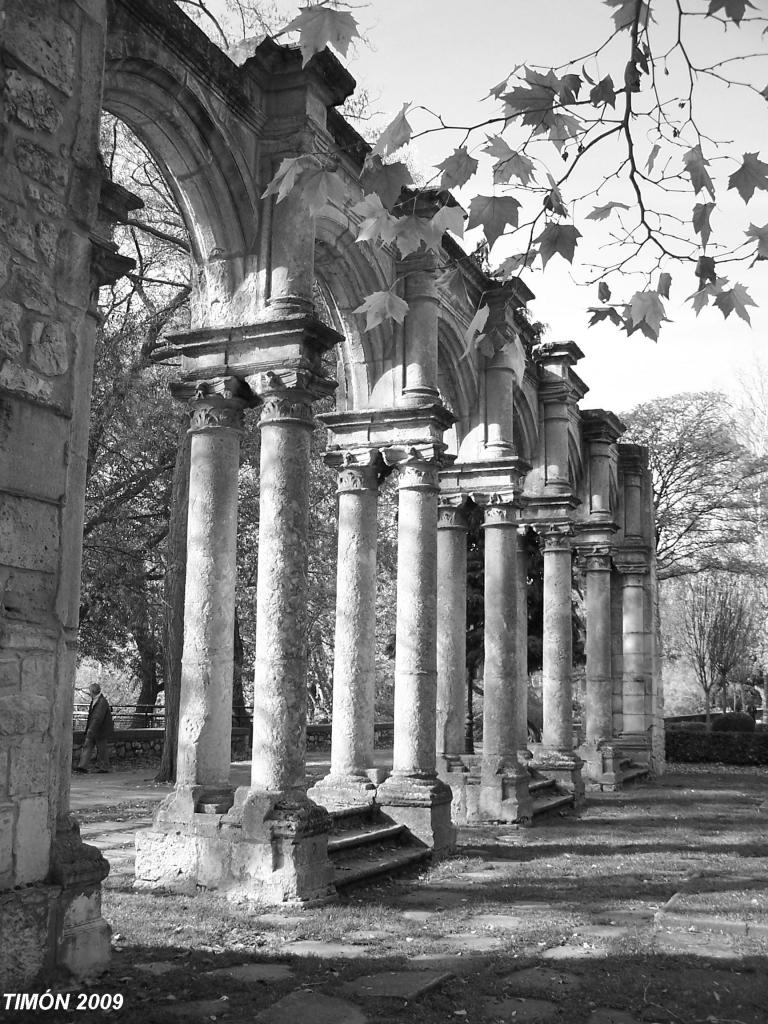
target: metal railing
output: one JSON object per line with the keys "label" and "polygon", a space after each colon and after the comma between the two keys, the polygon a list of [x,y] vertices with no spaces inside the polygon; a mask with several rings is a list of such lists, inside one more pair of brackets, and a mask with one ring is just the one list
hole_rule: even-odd
{"label": "metal railing", "polygon": [[[165,728],[165,707],[145,704],[112,704],[112,711],[113,720],[115,729],[148,728]],[[90,703],[74,703],[73,708],[73,731],[80,731],[85,728]],[[233,726],[250,728],[252,721],[252,714],[250,709],[246,708],[245,712],[233,711],[232,720]]]}

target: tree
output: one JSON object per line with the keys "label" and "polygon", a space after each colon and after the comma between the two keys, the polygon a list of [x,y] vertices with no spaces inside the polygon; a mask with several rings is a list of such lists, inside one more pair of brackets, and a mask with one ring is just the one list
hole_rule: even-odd
{"label": "tree", "polygon": [[746,678],[750,673],[752,648],[756,638],[756,631],[752,599],[743,582],[731,577],[705,573],[685,582],[683,613],[682,643],[705,697],[706,722],[709,728],[712,697],[718,688],[721,692],[723,711],[726,705],[728,678],[739,669]]}
{"label": "tree", "polygon": [[652,476],[658,573],[661,580],[719,568],[740,572],[763,572],[766,566],[754,559],[752,548],[756,536],[755,492],[765,470],[765,458],[754,458],[739,440],[739,430],[725,396],[718,392],[683,393],[641,404],[622,417],[628,428],[623,440],[647,445]]}
{"label": "tree", "polygon": [[[729,129],[727,111],[747,104],[757,124],[764,118],[768,87],[768,56],[762,42],[768,18],[749,0],[602,0],[607,28],[591,50],[556,68],[517,66],[487,94],[494,110],[469,124],[457,124],[441,113],[407,102],[377,139],[360,180],[366,196],[353,207],[360,238],[379,244],[395,242],[403,253],[423,245],[438,251],[444,231],[463,234],[465,218],[447,201],[429,221],[409,205],[392,211],[391,192],[412,184],[408,167],[396,157],[410,141],[437,131],[457,141],[427,185],[460,190],[468,210],[467,229],[480,228],[491,250],[504,237],[512,253],[496,264],[495,275],[503,281],[536,264],[545,268],[556,255],[573,264],[577,251],[586,253],[586,282],[597,286],[597,304],[590,307],[590,325],[607,322],[630,334],[638,331],[655,341],[665,320],[673,277],[688,291],[696,314],[709,305],[727,318],[734,313],[749,323],[749,307],[756,305],[745,285],[729,276],[741,267],[768,258],[768,226],[753,223],[748,213],[737,229],[730,196],[747,206],[768,187],[768,165],[758,151],[737,154],[712,133]],[[307,5],[275,38],[298,40],[305,62],[329,43],[344,56],[358,28],[346,5]],[[291,188],[303,188],[311,209],[320,209],[329,194],[338,200],[340,187],[332,184],[337,154],[318,152],[284,160],[265,194],[283,199]],[[366,315],[368,329],[388,316],[401,321],[408,307],[392,286],[368,296],[357,312]],[[725,119],[712,127],[713,89],[725,97]],[[595,242],[604,243],[608,227],[610,259],[594,261]],[[482,349],[493,342],[480,330],[467,342]],[[519,10],[508,7],[510,36]],[[612,297],[618,282],[626,287],[625,298]],[[725,195],[728,199],[728,218],[718,218]]]}

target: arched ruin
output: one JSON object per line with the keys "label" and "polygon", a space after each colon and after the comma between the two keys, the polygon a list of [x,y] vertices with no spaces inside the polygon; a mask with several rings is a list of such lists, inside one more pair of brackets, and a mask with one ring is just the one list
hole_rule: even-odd
{"label": "arched ruin", "polygon": [[[581,799],[584,781],[620,786],[622,757],[658,768],[664,756],[653,616],[655,581],[649,477],[644,449],[619,443],[623,426],[612,413],[579,407],[587,389],[573,369],[581,354],[573,342],[537,344],[516,312],[532,296],[521,282],[500,287],[445,237],[443,257],[460,262],[462,289],[439,285],[435,254],[355,245],[350,210],[332,207],[313,220],[298,189],[280,203],[260,198],[283,157],[333,150],[354,204],[366,145],[336,111],[355,83],[327,50],[302,68],[300,51],[265,40],[244,64],[237,66],[167,0],[5,0],[0,54],[5,83],[0,220],[0,562],[3,584],[0,628],[0,981],[9,989],[63,968],[84,977],[108,962],[111,930],[100,914],[100,886],[109,866],[98,851],[82,843],[69,807],[72,690],[75,666],[85,464],[98,288],[128,267],[110,239],[113,226],[127,217],[133,197],[104,178],[97,148],[101,109],[120,116],[151,150],[177,197],[192,239],[195,278],[191,330],[172,339],[183,366],[174,394],[191,406],[190,524],[177,784],[137,849],[137,885],[192,889],[201,885],[284,902],[332,897],[327,808],[375,802],[431,850],[450,850],[456,822],[530,820],[529,761]],[[307,475],[314,402],[336,389],[322,357],[336,347],[340,377],[336,412],[325,415],[328,464],[338,477],[339,572],[331,772],[307,794],[305,772],[305,663],[301,644],[306,600]],[[250,786],[234,792],[229,778],[238,452],[247,407],[257,407],[262,435],[253,761]],[[397,474],[399,512],[394,756],[391,773],[372,771],[377,488],[385,471]],[[467,755],[463,743],[467,507],[470,502],[484,510],[486,566],[484,743],[481,755]],[[544,561],[544,725],[542,742],[528,749],[525,586],[518,534],[527,527],[540,534]],[[571,702],[571,565],[575,555],[586,577],[587,709],[584,743],[574,750]],[[399,274],[411,308],[402,327],[388,322],[364,334],[352,309]],[[463,351],[462,337],[483,292],[494,330],[509,343],[491,358]],[[333,305],[335,329],[315,316],[315,280]],[[446,195],[427,190],[414,201],[438,209]]]}

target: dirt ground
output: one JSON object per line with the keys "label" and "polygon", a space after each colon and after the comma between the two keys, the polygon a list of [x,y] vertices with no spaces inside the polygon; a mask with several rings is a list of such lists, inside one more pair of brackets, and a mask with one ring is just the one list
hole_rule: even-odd
{"label": "dirt ground", "polygon": [[[74,991],[124,996],[121,1010],[42,1013],[0,1010],[0,1020],[165,1022],[183,1020],[317,1024],[443,1024],[448,1021],[481,1024],[554,1022],[560,1024],[765,1024],[768,1020],[768,850],[765,821],[768,812],[768,774],[761,769],[679,767],[663,777],[620,794],[592,794],[581,818],[560,818],[530,830],[500,825],[462,830],[456,856],[423,872],[353,890],[333,905],[307,910],[265,908],[204,894],[193,898],[132,892],[130,832],[150,819],[154,802],[137,800],[80,812],[84,834],[101,836],[114,867],[104,892],[104,914],[114,927],[112,970],[94,986]],[[406,970],[434,985],[421,995],[381,995]]]}

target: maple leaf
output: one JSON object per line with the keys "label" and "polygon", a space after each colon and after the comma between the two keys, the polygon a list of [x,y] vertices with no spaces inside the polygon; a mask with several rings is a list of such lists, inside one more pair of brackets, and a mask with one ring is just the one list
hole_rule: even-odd
{"label": "maple leaf", "polygon": [[608,285],[605,281],[600,281],[598,287],[598,297],[601,302],[609,302],[611,295],[611,291]]}
{"label": "maple leaf", "polygon": [[661,148],[659,144],[654,144],[650,152],[646,166],[646,169],[649,174],[652,172],[656,159],[659,153]]}
{"label": "maple leaf", "polygon": [[602,321],[607,319],[611,321],[619,327],[624,327],[624,322],[617,310],[613,307],[589,307],[588,312],[592,314],[587,326],[593,326]]}
{"label": "maple leaf", "polygon": [[596,107],[606,103],[615,109],[615,104],[616,90],[611,76],[608,75],[592,88],[589,95],[590,102]]}
{"label": "maple leaf", "polygon": [[357,242],[380,240],[384,243],[394,241],[398,220],[384,208],[379,197],[376,193],[372,193],[353,206],[351,211],[362,218],[356,239]]}
{"label": "maple leaf", "polygon": [[512,197],[503,197],[478,195],[472,199],[470,204],[469,219],[466,225],[467,229],[482,226],[486,239],[491,247],[504,231],[507,224],[517,228],[520,203]]}
{"label": "maple leaf", "polygon": [[752,324],[746,307],[757,305],[749,295],[745,287],[737,283],[731,289],[721,290],[714,301],[714,305],[720,309],[726,319],[732,311],[749,324]]}
{"label": "maple leaf", "polygon": [[762,227],[751,224],[749,229],[746,233],[748,238],[754,238],[758,241],[757,254],[757,259],[768,259],[768,223]]}
{"label": "maple leaf", "polygon": [[561,79],[552,71],[542,74],[526,68],[525,76],[528,86],[518,86],[501,97],[505,101],[504,114],[509,117],[521,117],[522,124],[533,125],[533,136],[550,131],[550,138],[559,148],[582,127],[578,118],[558,112],[554,108],[557,103],[572,102],[580,86],[580,76],[566,75]]}
{"label": "maple leaf", "polygon": [[554,123],[550,126],[548,138],[561,153],[565,144],[572,138],[576,136],[582,127],[582,123],[578,118],[567,114],[555,113],[553,116]]}
{"label": "maple leaf", "polygon": [[465,345],[461,358],[465,358],[471,353],[475,339],[483,330],[487,321],[490,312],[489,307],[486,305],[480,307],[475,313],[464,335]]}
{"label": "maple leaf", "polygon": [[352,38],[359,37],[356,20],[349,12],[338,10],[319,4],[305,7],[285,28],[283,32],[298,31],[300,36],[299,44],[304,64],[308,62],[314,54],[322,51],[329,43],[345,57]]}
{"label": "maple leaf", "polygon": [[324,167],[319,167],[315,169],[307,169],[301,176],[300,183],[302,198],[306,203],[311,216],[315,216],[325,207],[334,202],[338,207],[343,207],[347,200],[347,192],[338,174]]}
{"label": "maple leaf", "polygon": [[602,206],[594,209],[591,213],[586,216],[586,219],[598,221],[607,219],[613,209],[621,209],[628,210],[632,208],[625,204],[618,202],[610,202]]}
{"label": "maple leaf", "polygon": [[462,208],[458,204],[454,205],[450,205],[446,203],[434,215],[431,219],[431,223],[435,231],[439,231],[441,241],[443,235],[447,230],[457,235],[461,238],[464,233],[464,226],[465,214]]}
{"label": "maple leaf", "polygon": [[710,0],[707,16],[713,15],[720,9],[724,9],[726,16],[739,25],[746,12],[746,6],[755,9],[754,5],[748,0]]}
{"label": "maple leaf", "polygon": [[745,203],[749,202],[755,190],[768,190],[768,164],[760,160],[757,152],[753,153],[744,153],[742,167],[729,177],[729,189],[736,189]]}
{"label": "maple leaf", "polygon": [[768,101],[768,84],[764,89],[760,91],[760,95]]}
{"label": "maple leaf", "polygon": [[706,249],[709,238],[711,234],[710,221],[711,214],[715,207],[715,203],[697,203],[694,207],[692,221],[694,231],[701,236],[703,249]]}
{"label": "maple leaf", "polygon": [[[613,15],[616,31],[620,31],[631,27],[634,21],[637,4],[637,0],[604,0],[607,6],[617,8]],[[646,19],[647,11],[647,3],[641,2],[638,19],[638,23],[642,25]]]}
{"label": "maple leaf", "polygon": [[465,184],[478,168],[478,160],[470,156],[466,148],[459,147],[441,163],[436,165],[442,172],[440,183],[440,187],[445,189],[458,188]]}
{"label": "maple leaf", "polygon": [[382,157],[397,150],[409,142],[412,134],[412,127],[405,116],[412,102],[408,101],[404,103],[400,111],[380,135],[372,150],[371,157],[378,155]]}
{"label": "maple leaf", "polygon": [[697,262],[696,273],[702,285],[708,281],[716,282],[717,278],[714,258],[702,255]]}
{"label": "maple leaf", "polygon": [[[502,80],[490,89],[488,94],[483,99],[493,98],[499,100],[506,88],[510,75],[509,75]],[[514,74],[514,70],[513,72],[510,74]]]}
{"label": "maple leaf", "polygon": [[543,266],[546,267],[548,260],[557,253],[569,262],[573,261],[574,254],[577,241],[581,234],[573,225],[549,223],[544,230],[535,240],[538,244]]}
{"label": "maple leaf", "polygon": [[648,290],[643,292],[635,292],[630,301],[630,315],[632,327],[638,327],[642,330],[642,325],[645,324],[653,340],[657,340],[661,322],[666,319],[664,306],[658,292],[654,290]]}
{"label": "maple leaf", "polygon": [[692,185],[696,194],[706,187],[713,200],[716,196],[713,183],[706,168],[710,164],[703,156],[700,145],[697,145],[685,153],[683,157],[684,166],[690,176]]}
{"label": "maple leaf", "polygon": [[669,273],[664,272],[660,274],[657,288],[658,294],[664,298],[669,299],[669,295],[672,279]]}
{"label": "maple leaf", "polygon": [[689,296],[686,301],[692,301],[694,312],[698,315],[702,309],[708,305],[710,297],[713,297],[720,293],[728,282],[726,278],[718,278],[712,277],[712,283],[706,284],[699,288],[696,292]]}
{"label": "maple leaf", "polygon": [[555,184],[550,176],[550,182],[552,187],[545,197],[543,203],[544,208],[556,215],[564,217],[568,215],[560,190]]}
{"label": "maple leaf", "polygon": [[442,230],[436,230],[436,226],[431,221],[416,215],[402,216],[396,220],[395,235],[394,239],[402,256],[404,257],[417,250],[423,243],[427,249],[436,250],[439,246],[443,234]]}
{"label": "maple leaf", "polygon": [[399,161],[385,164],[379,155],[366,160],[361,176],[361,185],[365,192],[372,192],[378,194],[384,206],[389,209],[396,203],[404,186],[412,184],[413,179],[406,165]]}
{"label": "maple leaf", "polygon": [[458,296],[464,299],[468,299],[468,295],[466,289],[466,283],[464,275],[458,266],[449,267],[442,271],[435,281],[436,287],[444,289],[448,295]]}
{"label": "maple leaf", "polygon": [[496,158],[493,170],[494,184],[501,184],[508,183],[512,177],[518,178],[523,185],[527,185],[529,181],[533,178],[534,162],[523,154],[513,150],[500,135],[486,139],[487,144],[482,151]]}
{"label": "maple leaf", "polygon": [[279,166],[277,171],[260,198],[264,199],[272,195],[277,195],[277,202],[282,201],[297,184],[299,178],[309,168],[318,168],[320,164],[315,157],[306,154],[298,157],[284,158]]}
{"label": "maple leaf", "polygon": [[573,74],[568,74],[560,78],[557,90],[558,97],[560,101],[564,105],[575,102],[578,97],[581,85],[581,80],[579,75]]}
{"label": "maple leaf", "polygon": [[362,304],[351,312],[358,314],[366,314],[366,332],[371,330],[380,324],[386,319],[394,319],[397,323],[402,323],[409,307],[407,302],[396,295],[390,290],[384,290],[375,292],[367,296]]}
{"label": "maple leaf", "polygon": [[527,252],[510,256],[504,259],[494,272],[494,276],[505,278],[517,273],[522,267],[530,267],[538,253],[536,249],[532,249]]}

